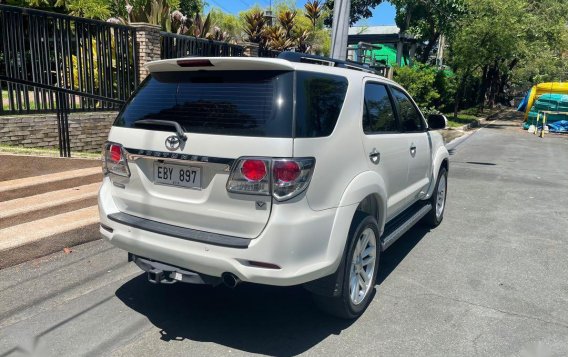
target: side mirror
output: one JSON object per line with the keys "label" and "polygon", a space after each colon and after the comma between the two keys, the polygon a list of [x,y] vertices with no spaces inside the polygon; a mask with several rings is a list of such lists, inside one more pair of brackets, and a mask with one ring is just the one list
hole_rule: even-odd
{"label": "side mirror", "polygon": [[440,114],[430,114],[427,119],[429,128],[431,130],[436,130],[443,129],[446,127],[447,121],[446,117],[444,115]]}

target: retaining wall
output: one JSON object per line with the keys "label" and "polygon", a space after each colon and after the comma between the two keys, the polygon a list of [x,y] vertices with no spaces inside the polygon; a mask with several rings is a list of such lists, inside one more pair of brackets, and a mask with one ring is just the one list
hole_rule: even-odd
{"label": "retaining wall", "polygon": [[[34,115],[0,116],[0,144],[5,145],[39,148],[58,148],[59,146],[57,123],[57,118],[56,114],[34,114]],[[117,112],[89,112],[87,113],[73,113],[69,114],[69,131],[71,146],[71,151],[100,152],[102,144],[106,141],[110,129],[113,122],[117,115]]]}

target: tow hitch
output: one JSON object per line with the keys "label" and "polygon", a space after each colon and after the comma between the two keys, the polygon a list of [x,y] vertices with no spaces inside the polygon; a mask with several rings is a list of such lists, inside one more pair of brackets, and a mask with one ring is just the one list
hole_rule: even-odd
{"label": "tow hitch", "polygon": [[148,281],[155,284],[173,284],[177,282],[182,282],[194,284],[206,284],[215,286],[221,284],[222,282],[221,278],[200,274],[174,266],[159,262],[137,256],[133,254],[129,253],[128,258],[129,261],[134,261],[137,266],[144,271],[147,272]]}
{"label": "tow hitch", "polygon": [[166,277],[171,272],[167,272],[164,275],[164,271],[156,269],[151,269],[151,270],[147,272],[148,280],[150,282],[156,284],[162,283],[165,284],[172,284],[177,282],[177,280]]}

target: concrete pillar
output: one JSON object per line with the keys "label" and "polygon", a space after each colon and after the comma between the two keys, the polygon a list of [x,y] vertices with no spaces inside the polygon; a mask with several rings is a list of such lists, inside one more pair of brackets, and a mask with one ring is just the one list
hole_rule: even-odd
{"label": "concrete pillar", "polygon": [[259,55],[259,44],[250,42],[245,42],[241,44],[240,45],[244,47],[244,55],[248,57],[258,57]]}
{"label": "concrete pillar", "polygon": [[160,52],[161,48],[160,33],[161,27],[157,25],[152,25],[145,23],[131,23],[130,26],[136,28],[136,45],[139,73],[139,80],[141,81],[146,78],[149,72],[144,66],[146,63],[161,59],[161,55]]}

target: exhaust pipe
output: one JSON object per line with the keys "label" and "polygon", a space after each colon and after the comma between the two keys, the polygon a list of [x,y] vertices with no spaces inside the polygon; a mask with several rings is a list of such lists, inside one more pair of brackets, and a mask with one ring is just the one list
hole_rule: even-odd
{"label": "exhaust pipe", "polygon": [[237,276],[232,273],[231,273],[226,272],[222,274],[221,278],[224,285],[229,288],[235,288],[241,281]]}

